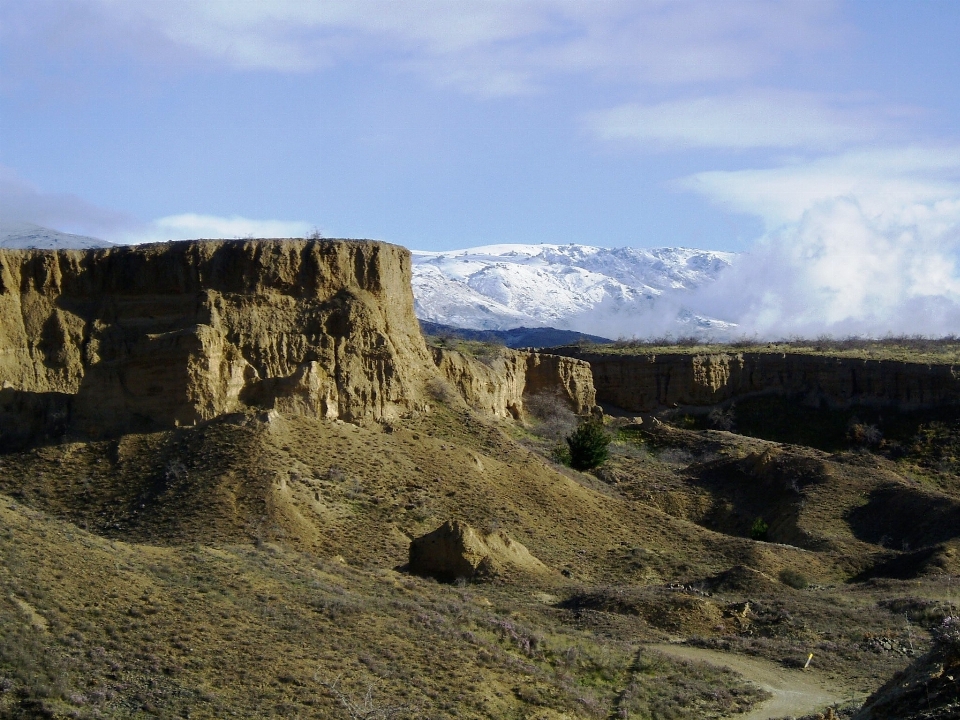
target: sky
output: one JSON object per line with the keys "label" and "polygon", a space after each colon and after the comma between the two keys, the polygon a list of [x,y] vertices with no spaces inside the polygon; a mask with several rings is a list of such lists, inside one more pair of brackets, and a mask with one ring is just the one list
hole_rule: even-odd
{"label": "sky", "polygon": [[960,2],[946,0],[196,0],[0,0],[0,221],[23,221],[120,242],[192,238],[324,235],[380,239],[427,251],[498,243],[578,243],[610,247],[682,246],[740,252],[744,259],[704,302],[713,315],[735,320],[750,332],[960,332]]}

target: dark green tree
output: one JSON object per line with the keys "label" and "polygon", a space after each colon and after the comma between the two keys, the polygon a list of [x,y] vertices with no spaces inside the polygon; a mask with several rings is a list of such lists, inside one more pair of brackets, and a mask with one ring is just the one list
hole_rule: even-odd
{"label": "dark green tree", "polygon": [[601,422],[595,419],[591,419],[581,423],[576,430],[565,439],[569,448],[570,464],[574,469],[585,470],[599,466],[608,459],[608,448],[611,438],[604,428]]}
{"label": "dark green tree", "polygon": [[768,538],[768,534],[769,526],[762,518],[758,517],[754,522],[751,528],[750,534],[752,539],[760,541],[766,541]]}

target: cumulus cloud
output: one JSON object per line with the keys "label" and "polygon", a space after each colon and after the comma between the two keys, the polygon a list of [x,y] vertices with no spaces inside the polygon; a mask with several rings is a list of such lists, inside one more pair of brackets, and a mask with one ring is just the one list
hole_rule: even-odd
{"label": "cumulus cloud", "polygon": [[488,96],[536,92],[558,74],[584,74],[637,82],[674,84],[746,78],[778,64],[789,54],[814,50],[838,38],[842,25],[835,0],[667,0],[611,0],[587,3],[576,0],[459,0],[323,0],[204,0],[38,0],[13,7],[12,20],[5,25],[4,41],[28,45],[39,37],[68,36],[67,46],[76,47],[86,39],[97,48],[120,47],[144,60],[156,55],[169,63],[175,47],[226,67],[291,72],[312,72],[340,62],[380,62],[420,73],[437,83]]}
{"label": "cumulus cloud", "polygon": [[913,148],[861,151],[778,168],[697,175],[686,184],[726,207],[760,216],[768,225],[767,235],[712,286],[693,299],[698,311],[738,323],[738,332],[763,336],[834,334],[883,335],[893,333],[940,335],[960,333],[960,148]]}
{"label": "cumulus cloud", "polygon": [[633,103],[589,114],[586,119],[588,127],[601,139],[636,142],[655,149],[716,148],[739,150],[758,148],[836,148],[854,141],[862,142],[878,135],[884,129],[874,108],[839,109],[822,96],[813,93],[777,90],[755,90],[730,95],[697,97],[648,105]]}

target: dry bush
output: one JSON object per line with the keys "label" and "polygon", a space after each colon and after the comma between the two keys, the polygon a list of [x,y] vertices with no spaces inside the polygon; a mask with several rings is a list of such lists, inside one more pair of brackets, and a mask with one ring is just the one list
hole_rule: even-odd
{"label": "dry bush", "polygon": [[445,404],[449,404],[455,400],[457,395],[449,383],[444,379],[438,376],[435,376],[428,379],[425,385],[425,389],[429,395],[434,401]]}
{"label": "dry bush", "polygon": [[524,403],[525,409],[530,417],[536,420],[531,430],[537,436],[557,443],[575,431],[578,425],[578,419],[568,403],[559,393],[546,391],[527,398]]}

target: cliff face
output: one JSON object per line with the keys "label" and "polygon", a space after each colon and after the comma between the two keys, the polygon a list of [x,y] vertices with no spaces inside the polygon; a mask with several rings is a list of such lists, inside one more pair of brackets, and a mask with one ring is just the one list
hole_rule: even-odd
{"label": "cliff face", "polygon": [[435,373],[413,313],[409,253],[402,248],[377,242],[284,240],[280,241],[204,241],[80,251],[0,251],[0,442],[73,428],[94,435],[139,427],[189,425],[252,405],[353,421],[388,418],[418,408],[423,373]]}
{"label": "cliff face", "polygon": [[441,374],[471,406],[499,417],[522,419],[524,397],[545,392],[559,394],[576,414],[588,413],[597,401],[589,364],[576,359],[525,351],[502,350],[499,356],[489,365],[459,352],[433,348],[434,360]]}
{"label": "cliff face", "polygon": [[[389,244],[363,241],[255,240],[251,241],[201,241],[88,250],[0,250],[0,447],[9,447],[71,431],[95,437],[131,431],[190,425],[250,407],[357,422],[386,420],[428,408],[422,388],[438,371],[414,317],[409,251]],[[577,409],[593,404],[592,381],[585,362],[512,352],[493,369],[468,359],[440,361],[440,368],[469,402],[500,416],[519,415],[525,390],[557,387]]]}
{"label": "cliff face", "polygon": [[676,406],[708,406],[750,394],[774,393],[801,397],[807,404],[846,407],[854,405],[895,406],[903,410],[937,407],[960,402],[960,368],[952,366],[794,354],[750,353],[685,354],[681,353],[621,355],[585,352],[575,348],[563,348],[553,352],[589,361],[598,400],[632,411],[648,412]]}

